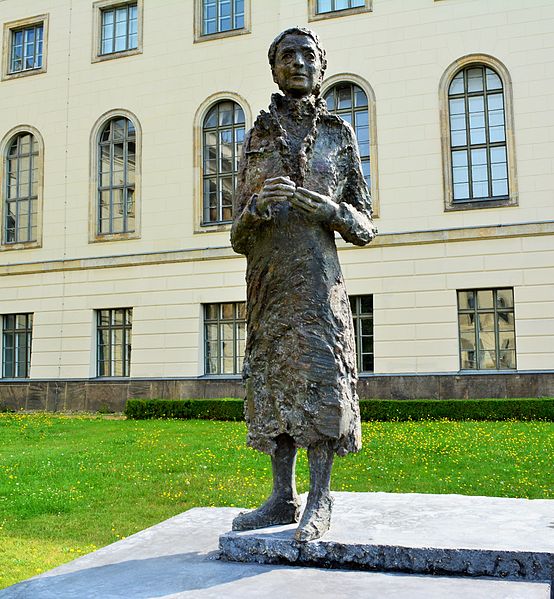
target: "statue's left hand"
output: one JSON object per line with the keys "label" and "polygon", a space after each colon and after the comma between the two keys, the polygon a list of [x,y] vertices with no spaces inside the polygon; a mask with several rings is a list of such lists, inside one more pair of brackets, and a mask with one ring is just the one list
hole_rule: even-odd
{"label": "statue's left hand", "polygon": [[297,187],[295,193],[289,200],[292,206],[293,206],[310,216],[315,220],[322,222],[330,222],[336,217],[339,206],[329,197],[309,190],[302,187]]}

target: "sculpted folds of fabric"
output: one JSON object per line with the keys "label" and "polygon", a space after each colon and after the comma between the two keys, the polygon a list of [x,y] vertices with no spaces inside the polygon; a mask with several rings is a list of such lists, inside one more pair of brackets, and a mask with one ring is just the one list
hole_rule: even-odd
{"label": "sculpted folds of fabric", "polygon": [[[312,96],[297,101],[275,93],[268,112],[262,112],[246,137],[234,205],[235,218],[231,236],[233,249],[247,256],[247,343],[243,374],[247,393],[245,411],[248,428],[248,444],[271,455],[275,450],[275,438],[284,433],[290,435],[297,446],[308,447],[322,441],[331,441],[335,452],[340,455],[359,450],[361,443],[359,407],[356,391],[357,376],[354,337],[349,303],[335,244],[335,231],[346,241],[358,245],[365,245],[376,235],[371,220],[371,200],[362,174],[356,140],[351,127],[338,117],[329,114],[323,101]],[[260,214],[256,209],[257,194],[266,180],[278,176],[287,176],[298,185],[330,197],[340,206],[331,223],[316,222],[286,202],[272,205]],[[288,133],[282,122],[291,115],[299,119],[311,118],[312,127],[307,136],[299,139]]]}

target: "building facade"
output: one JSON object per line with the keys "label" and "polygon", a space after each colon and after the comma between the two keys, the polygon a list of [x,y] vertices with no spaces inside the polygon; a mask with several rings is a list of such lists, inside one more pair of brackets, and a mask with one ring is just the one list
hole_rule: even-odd
{"label": "building facade", "polygon": [[6,0],[0,3],[3,39],[0,90],[1,219],[0,298],[2,362],[0,406],[33,409],[121,409],[127,397],[173,397],[240,396],[240,366],[244,349],[245,258],[233,253],[229,241],[232,193],[244,134],[276,89],[266,59],[267,47],[280,31],[296,24],[315,29],[328,53],[328,66],[322,91],[329,108],[356,128],[365,177],[371,189],[379,237],[367,248],[354,247],[337,240],[354,316],[362,397],[518,397],[554,395],[554,113],[549,107],[554,95],[554,5],[548,0],[308,0],[45,0]]}

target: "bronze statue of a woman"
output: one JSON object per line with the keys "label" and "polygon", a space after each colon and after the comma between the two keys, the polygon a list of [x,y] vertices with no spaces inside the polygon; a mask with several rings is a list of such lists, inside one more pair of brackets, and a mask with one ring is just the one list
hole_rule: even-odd
{"label": "bronze statue of a woman", "polygon": [[361,449],[360,414],[356,390],[357,376],[352,316],[335,246],[335,231],[351,244],[366,245],[376,234],[371,218],[371,200],[362,173],[356,139],[352,128],[338,117],[330,114],[319,94],[327,59],[316,34],[305,28],[291,28],[283,32],[272,42],[268,55],[274,79],[282,93],[273,95],[268,112],[262,111],[246,137],[234,203],[234,220],[231,235],[233,249],[247,256],[247,342],[243,374],[246,388],[245,411],[250,446],[272,455],[273,493],[259,509],[239,514],[232,523],[235,531],[299,522],[300,503],[296,491],[294,473],[297,447],[307,447],[310,470],[310,487],[307,504],[295,534],[297,542],[317,539],[329,529],[332,504],[330,480],[334,454],[343,455]]}

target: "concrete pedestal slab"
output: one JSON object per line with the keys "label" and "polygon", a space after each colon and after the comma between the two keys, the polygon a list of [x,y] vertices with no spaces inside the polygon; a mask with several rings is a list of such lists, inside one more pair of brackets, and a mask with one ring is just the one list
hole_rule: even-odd
{"label": "concrete pedestal slab", "polygon": [[322,539],[308,543],[294,542],[295,525],[268,528],[245,532],[228,532],[219,539],[222,556],[229,560],[270,564],[287,564],[411,573],[483,576],[541,581],[551,581],[554,570],[554,501],[448,495],[366,493],[334,493],[335,502],[331,528]]}
{"label": "concrete pedestal slab", "polygon": [[202,599],[262,599],[276,597],[291,599],[359,599],[550,599],[550,586],[544,583],[482,579],[435,577],[367,572],[225,562],[218,559],[218,538],[230,529],[232,520],[240,510],[231,508],[196,508],[44,574],[0,591],[0,599],[167,599],[171,598]]}

